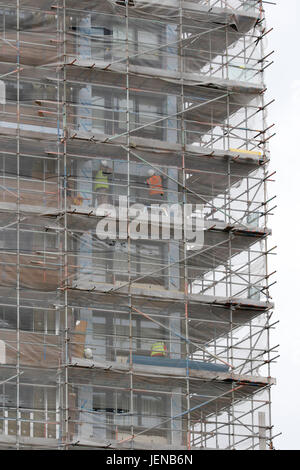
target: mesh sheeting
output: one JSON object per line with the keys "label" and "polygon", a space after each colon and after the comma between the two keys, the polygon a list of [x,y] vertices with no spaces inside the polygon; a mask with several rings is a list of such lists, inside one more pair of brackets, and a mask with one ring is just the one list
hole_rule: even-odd
{"label": "mesh sheeting", "polygon": [[[265,122],[263,67],[261,43],[263,31],[261,2],[230,0],[205,1],[135,0],[127,7],[120,1],[64,1],[13,0],[7,5],[0,1],[1,72],[0,77],[1,190],[0,271],[0,448],[196,448],[200,447],[253,448],[266,446],[269,405],[269,312],[272,307],[268,290],[265,237],[270,233],[267,223],[268,134]],[[200,204],[204,228],[203,245],[199,248],[187,240],[132,240],[127,237],[116,241],[110,231],[106,240],[100,240],[95,230],[102,219],[95,212],[102,201],[118,207],[119,196],[128,196],[128,204],[143,204],[146,209],[155,204]],[[150,169],[161,176],[161,193],[152,194],[147,179]],[[97,192],[98,171],[106,167],[107,191]],[[163,344],[164,355],[153,356],[153,344]],[[155,227],[162,231],[161,219]]]}

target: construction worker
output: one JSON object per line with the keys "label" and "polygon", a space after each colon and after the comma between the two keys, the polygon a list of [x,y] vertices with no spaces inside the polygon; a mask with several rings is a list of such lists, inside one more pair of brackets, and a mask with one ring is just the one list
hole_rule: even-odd
{"label": "construction worker", "polygon": [[83,198],[81,194],[79,192],[76,196],[76,191],[72,188],[74,188],[74,182],[67,179],[66,184],[66,193],[69,203],[74,205],[81,206],[83,203]]}
{"label": "construction worker", "polygon": [[94,181],[94,186],[93,188],[95,204],[98,205],[103,204],[107,204],[109,201],[109,185],[108,176],[111,172],[108,167],[108,164],[106,160],[105,160],[101,162],[101,166],[97,173],[96,174]]}
{"label": "construction worker", "polygon": [[162,186],[162,179],[160,175],[155,175],[154,169],[150,169],[148,172],[149,179],[148,177],[147,182],[150,190],[149,193],[151,196],[154,195],[158,195],[163,196],[164,192]]}
{"label": "construction worker", "polygon": [[166,357],[167,355],[167,348],[164,342],[162,341],[158,341],[154,343],[153,342],[151,349],[151,357]]}
{"label": "construction worker", "polygon": [[73,198],[73,200],[72,200],[74,205],[81,206],[83,203],[83,198],[81,194],[79,193],[78,195]]}

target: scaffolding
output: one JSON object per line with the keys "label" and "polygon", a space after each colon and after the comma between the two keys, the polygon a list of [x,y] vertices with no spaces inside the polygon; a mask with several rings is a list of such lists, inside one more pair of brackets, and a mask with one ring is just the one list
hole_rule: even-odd
{"label": "scaffolding", "polygon": [[[1,266],[0,309],[0,448],[5,449],[264,449],[273,448],[270,387],[276,382],[271,376],[271,364],[278,357],[277,346],[271,343],[270,334],[275,325],[270,287],[275,283],[267,265],[276,247],[268,247],[269,221],[275,206],[267,188],[271,179],[268,144],[274,127],[267,124],[268,103],[265,99],[264,70],[272,64],[271,55],[263,50],[268,32],[262,0],[38,0],[0,0],[1,27],[0,44],[1,223],[0,232]],[[128,214],[124,238],[100,240],[95,231],[100,218],[96,207],[101,201],[116,206],[121,195],[129,205],[202,204],[203,246],[199,249],[187,239],[132,239]],[[151,191],[148,174],[160,176],[160,191]],[[166,352],[159,356],[151,353],[154,343],[164,344]]]}

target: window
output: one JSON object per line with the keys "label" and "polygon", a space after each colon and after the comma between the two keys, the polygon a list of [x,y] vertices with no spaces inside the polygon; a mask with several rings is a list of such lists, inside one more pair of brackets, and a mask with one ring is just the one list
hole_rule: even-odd
{"label": "window", "polygon": [[[0,156],[0,169],[1,173],[5,176],[11,177],[17,175],[17,156]],[[21,155],[19,161],[19,176],[31,177],[32,175],[33,160],[32,158]]]}
{"label": "window", "polygon": [[[164,122],[162,121],[150,126],[151,123],[159,120],[163,117],[164,111],[164,98],[143,93],[143,94],[132,96],[129,101],[130,123],[130,130],[133,131],[139,127],[146,126],[142,129],[133,133],[133,135],[141,137],[163,140],[164,132]],[[127,128],[126,116],[127,104],[127,100],[122,97],[114,96],[114,119],[115,133],[121,133],[126,132]]]}
{"label": "window", "polygon": [[[99,429],[103,429],[103,423],[105,422],[111,425],[113,424],[126,427],[131,425],[132,421],[135,426],[139,426],[146,427],[159,424],[162,418],[161,417],[167,414],[168,407],[166,398],[165,396],[141,394],[134,394],[133,399],[133,417],[129,414],[131,410],[130,403],[131,403],[130,394],[125,392],[97,392],[93,394],[93,410],[98,412],[98,414],[94,416],[94,425],[97,430],[97,424]],[[105,429],[109,431],[110,426]]]}
{"label": "window", "polygon": [[[124,25],[118,25],[114,27],[113,32],[113,39],[116,40],[126,41],[126,26]],[[128,32],[128,40],[133,42],[135,39],[135,32],[132,28],[130,29],[129,27]]]}
{"label": "window", "polygon": [[111,43],[112,31],[104,27],[92,26],[89,27],[73,26],[72,29],[80,32],[77,38],[77,46],[79,53],[82,57],[91,57],[95,59],[106,60],[111,58]]}
{"label": "window", "polygon": [[[130,321],[127,314],[123,315],[111,311],[100,313],[94,311],[93,318],[93,350],[99,354],[103,359],[114,361],[122,357],[126,358],[125,363],[129,355],[130,344],[131,344],[135,354],[144,355],[149,355],[151,350],[151,346],[154,341],[161,340],[166,340],[168,334],[166,329],[150,321],[139,318],[132,318],[132,343],[129,338],[130,332]],[[164,322],[161,318],[159,322]]]}
{"label": "window", "polygon": [[[140,30],[137,33],[137,37],[138,53],[145,53],[141,56],[146,65],[151,61],[154,65],[156,62],[156,66],[160,66],[162,61],[161,50],[163,49],[159,49],[155,51],[153,50],[159,47],[160,43],[159,39],[159,35],[152,32]],[[148,53],[146,52],[152,50]]]}
{"label": "window", "polygon": [[[28,308],[20,307],[20,330],[24,331],[33,332],[39,332],[49,334],[55,334],[56,330],[56,319],[57,313],[53,310],[41,310],[43,309],[36,310],[32,308]],[[17,306],[8,306],[0,305],[0,329],[5,329],[16,330],[17,326]]]}
{"label": "window", "polygon": [[144,284],[145,283],[158,284],[163,285],[164,281],[163,272],[161,271],[157,274],[149,275],[153,272],[159,270],[162,266],[164,258],[164,248],[163,244],[159,243],[147,243],[143,240],[142,242],[137,242],[135,245],[135,253],[132,257],[132,271],[136,273],[136,277],[144,276],[140,282]]}
{"label": "window", "polygon": [[[131,245],[131,267],[133,275],[133,283],[134,281],[134,277],[139,278],[140,276],[144,276],[140,283],[164,284],[164,278],[161,272],[153,276],[149,276],[154,270],[159,270],[162,265],[164,257],[164,249],[162,245],[163,244],[147,243],[143,240],[141,243],[137,242]],[[115,250],[113,252],[113,271],[115,275],[115,279],[118,280],[126,281],[128,277],[128,248],[126,242],[123,246],[117,245]]]}
{"label": "window", "polygon": [[157,425],[161,421],[163,416],[165,416],[168,408],[167,406],[166,397],[157,395],[136,394],[134,397],[134,408],[137,414],[137,425],[145,427]]}
{"label": "window", "polygon": [[163,413],[162,405],[162,401],[161,397],[149,396],[145,395],[140,397],[141,405],[141,411],[143,415],[152,416],[161,416]]}
{"label": "window", "polygon": [[129,404],[127,399],[121,398],[121,394],[114,394],[102,392],[93,394],[93,407],[94,411],[110,413],[119,414],[129,413]]}
{"label": "window", "polygon": [[49,232],[35,232],[32,236],[34,239],[33,246],[33,250],[46,251],[44,252],[50,251],[52,252],[58,250],[59,237],[58,233],[51,231],[47,231]]}
{"label": "window", "polygon": [[[122,133],[127,131],[127,98],[119,96],[113,96],[113,107],[114,131],[117,133]],[[134,109],[134,102],[131,97],[128,104],[130,117],[129,118],[130,120]]]}
{"label": "window", "polygon": [[[87,122],[92,116],[92,124],[93,130],[110,135],[121,134],[127,132],[127,100],[125,94],[116,89],[112,91],[107,89],[102,89],[99,87],[94,87],[92,91],[92,96],[85,109],[82,105],[78,108],[78,112],[82,118],[87,114],[87,118],[79,120]],[[130,129],[133,135],[146,138],[150,138],[164,140],[164,129],[167,125],[165,120],[152,125],[150,124],[161,119],[165,114],[165,97],[161,97],[147,93],[139,93],[131,96],[129,100],[129,109]],[[135,132],[134,130],[142,126],[146,126]]]}
{"label": "window", "polygon": [[0,329],[10,329],[15,330],[17,327],[17,307],[13,306],[0,306]]}
{"label": "window", "polygon": [[[115,0],[118,5],[126,7],[126,0]],[[128,0],[128,6],[133,6],[135,5],[134,0]]]}
{"label": "window", "polygon": [[133,18],[129,19],[129,26],[127,32],[125,20],[116,19],[113,23],[111,17],[104,15],[94,14],[90,19],[84,18],[78,19],[76,24],[70,19],[70,29],[76,32],[77,51],[82,58],[89,58],[112,61],[113,60],[124,59],[127,49],[127,36],[128,38],[130,62],[135,65],[145,65],[155,67],[163,68],[163,49],[158,49],[158,47],[166,42],[166,26],[162,25],[156,25],[155,31],[153,31],[153,23],[146,21],[142,22]]}
{"label": "window", "polygon": [[93,121],[92,128],[97,131],[103,133],[105,133],[105,118],[106,120],[105,113],[106,115],[105,108],[105,98],[103,97],[94,96],[92,99],[92,119]]}
{"label": "window", "polygon": [[163,108],[161,104],[161,100],[148,96],[150,97],[137,97],[137,117],[136,122],[137,128],[140,124],[141,126],[147,125],[142,131],[143,135],[145,133],[150,138],[162,139],[163,133],[163,128],[164,122],[160,122],[152,125],[147,124],[150,124],[162,118],[163,112]]}
{"label": "window", "polygon": [[0,81],[0,104],[5,104],[6,102],[6,91],[5,82],[1,80]]}
{"label": "window", "polygon": [[[128,29],[128,37],[130,62],[135,65],[144,65],[162,68],[163,64],[163,58],[161,49],[156,49],[159,47],[160,43],[164,36],[161,31],[156,33],[143,29],[136,24],[131,24]],[[126,43],[127,41],[126,26],[118,24],[113,27],[113,42],[112,55],[114,59],[119,58],[124,58],[127,51],[127,47]],[[149,27],[149,23],[145,24],[145,28]],[[148,53],[147,51],[152,51]]]}

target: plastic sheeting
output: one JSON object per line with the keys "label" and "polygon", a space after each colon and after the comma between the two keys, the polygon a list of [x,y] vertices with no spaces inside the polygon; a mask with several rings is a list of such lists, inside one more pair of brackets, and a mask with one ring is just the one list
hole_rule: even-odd
{"label": "plastic sheeting", "polygon": [[[265,238],[269,233],[265,218],[267,148],[262,93],[264,89],[260,45],[262,31],[259,20],[261,12],[257,1],[135,1],[128,9],[128,23],[122,3],[111,0],[77,2],[66,0],[65,11],[52,0],[21,0],[19,10],[15,1],[0,5],[1,75],[0,88],[1,180],[0,281],[0,445],[5,448],[70,448],[74,447],[151,448],[234,447],[259,444],[255,407],[268,411],[268,396],[261,396],[271,383],[265,360],[269,359],[267,330],[271,305],[266,287]],[[96,235],[98,197],[94,185],[104,159],[109,167],[107,201],[115,204],[120,196],[129,195],[129,203],[155,204],[159,203],[202,204],[205,228],[203,246],[199,251],[188,241],[99,240]],[[150,168],[161,174],[163,196],[151,195],[146,180]],[[166,344],[166,358],[151,358],[151,348],[157,340]],[[246,400],[250,407],[244,417],[233,408]],[[231,425],[233,419],[237,427],[233,439]],[[250,411],[255,417],[249,422]]]}

